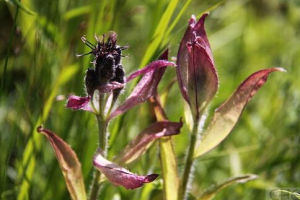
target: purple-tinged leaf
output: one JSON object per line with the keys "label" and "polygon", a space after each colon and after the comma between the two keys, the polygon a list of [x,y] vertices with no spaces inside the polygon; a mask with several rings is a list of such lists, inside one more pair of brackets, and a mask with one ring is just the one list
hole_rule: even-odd
{"label": "purple-tinged leaf", "polygon": [[47,138],[51,145],[55,153],[65,180],[66,184],[72,200],[86,200],[86,193],[84,183],[84,181],[81,169],[81,165],[78,159],[76,154],[68,144],[63,140],[51,131],[40,126],[37,130],[40,133],[44,134]]}
{"label": "purple-tinged leaf", "polygon": [[152,174],[144,176],[137,175],[131,172],[126,169],[119,166],[114,163],[111,162],[106,159],[99,153],[94,157],[93,163],[96,168],[102,173],[106,176],[107,179],[115,185],[124,187],[127,189],[135,189],[139,187],[143,186],[144,183],[148,183],[153,181],[159,176],[156,174]]}
{"label": "purple-tinged leaf", "polygon": [[132,162],[141,156],[151,145],[156,139],[166,136],[169,136],[174,135],[179,133],[182,126],[182,122],[181,122],[160,121],[155,123],[151,125],[147,128],[141,133],[128,145],[126,147],[122,152],[117,158],[117,162],[123,164],[127,164]]}
{"label": "purple-tinged leaf", "polygon": [[204,21],[207,15],[208,14],[204,14],[197,23],[194,16],[190,19],[189,24],[184,36],[181,41],[177,57],[177,76],[179,84],[180,89],[184,98],[189,104],[191,107],[192,112],[194,116],[198,116],[200,112],[203,111],[214,96],[217,91],[218,87],[218,80],[217,73],[215,68],[211,50],[206,34],[204,27]]}
{"label": "purple-tinged leaf", "polygon": [[135,106],[145,101],[155,94],[157,86],[161,79],[165,71],[166,67],[165,65],[165,67],[161,67],[158,69],[154,69],[145,73],[141,80],[139,82],[134,89],[130,95],[125,101],[125,102],[114,110],[111,114],[109,118],[109,120],[125,112]]}
{"label": "purple-tinged leaf", "polygon": [[176,66],[175,63],[165,60],[157,60],[150,63],[150,64],[143,68],[134,72],[130,75],[128,77],[126,80],[128,82],[140,75],[142,75],[159,68],[169,66]]}
{"label": "purple-tinged leaf", "polygon": [[268,76],[271,72],[278,71],[285,71],[281,68],[271,68],[258,71],[249,76],[238,88],[230,98],[217,109],[214,114],[213,118],[208,127],[204,133],[194,153],[194,157],[201,156],[215,147],[228,136],[237,122],[244,108],[248,102],[253,96],[264,84],[267,80]]}
{"label": "purple-tinged leaf", "polygon": [[73,95],[69,96],[68,98],[66,107],[69,108],[73,109],[74,110],[83,110],[91,112],[93,112],[93,110],[90,105],[90,97],[86,96],[88,97],[81,97]]}

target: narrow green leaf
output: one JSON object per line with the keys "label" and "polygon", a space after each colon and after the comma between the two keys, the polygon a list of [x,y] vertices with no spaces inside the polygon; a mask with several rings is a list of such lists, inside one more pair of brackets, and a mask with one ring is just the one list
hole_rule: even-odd
{"label": "narrow green leaf", "polygon": [[35,155],[34,151],[39,151],[41,148],[41,135],[37,133],[36,128],[46,120],[48,116],[53,103],[57,94],[59,87],[70,79],[75,72],[77,71],[78,67],[77,65],[72,65],[64,68],[61,72],[58,78],[55,82],[55,84],[43,108],[43,112],[37,120],[32,133],[32,137],[28,141],[25,148],[22,159],[21,164],[18,169],[18,174],[19,180],[21,179],[20,187],[17,199],[22,200],[29,199],[28,195],[29,193],[30,183],[35,169],[36,161]]}
{"label": "narrow green leaf", "polygon": [[208,8],[202,12],[198,15],[197,14],[197,18],[201,17],[204,13],[208,13],[216,9],[217,8],[227,0],[221,0],[218,2],[216,2],[213,4]]}
{"label": "narrow green leaf", "polygon": [[182,7],[180,11],[177,15],[175,19],[174,19],[172,23],[169,27],[166,34],[165,38],[168,38],[169,35],[174,28],[177,24],[179,20],[185,12],[188,7],[192,1],[193,0],[187,0]]}
{"label": "narrow green leaf", "polygon": [[82,177],[81,165],[78,159],[76,154],[72,149],[65,141],[49,130],[44,128],[40,126],[41,127],[38,127],[37,131],[45,135],[50,143],[55,153],[65,180],[65,182],[69,191],[72,200],[86,200],[86,193],[85,189],[83,175]]}
{"label": "narrow green leaf", "polygon": [[[24,12],[20,12],[20,14],[18,18],[18,27],[20,27],[22,33],[24,36],[23,40],[24,39],[26,47],[30,50],[30,53],[33,53],[36,45],[36,33],[37,33],[39,29],[37,28],[32,28],[37,26],[35,26],[35,25],[38,15],[29,15],[28,13]],[[22,5],[27,5],[27,7],[34,7],[34,2],[31,0],[22,0]]]}
{"label": "narrow green leaf", "polygon": [[213,118],[208,127],[201,138],[198,144],[194,153],[194,157],[198,157],[204,154],[209,151],[215,147],[228,136],[237,122],[244,108],[248,102],[252,97],[257,92],[260,87],[262,87],[267,80],[268,75],[272,72],[277,71],[285,71],[281,68],[270,68],[256,72],[251,75],[244,81],[230,98],[222,105],[215,111]]}
{"label": "narrow green leaf", "polygon": [[[174,34],[171,35],[171,33],[175,27],[178,23],[180,19],[185,12],[186,10],[189,6],[192,1],[191,0],[187,0],[182,7],[180,11],[177,15],[175,19],[174,19],[172,23],[169,27],[165,35],[161,46],[166,46],[169,41],[171,41],[176,33],[185,28],[184,26],[181,27],[176,30]],[[218,2],[216,2],[204,11],[197,15],[197,18],[200,18],[204,13],[208,13],[214,10],[220,6],[225,0],[221,0]]]}
{"label": "narrow green leaf", "polygon": [[26,13],[30,15],[35,15],[36,13],[23,4],[22,5],[21,1],[17,0],[5,0],[5,1],[13,4],[14,5],[18,7]]}
{"label": "narrow green leaf", "polygon": [[233,184],[238,183],[245,183],[247,182],[258,178],[258,176],[253,174],[248,174],[250,175],[244,175],[231,178],[219,184],[215,185],[212,186],[202,193],[198,200],[210,200],[221,190]]}
{"label": "narrow green leaf", "polygon": [[145,66],[150,60],[151,58],[157,50],[159,47],[161,43],[165,33],[168,27],[169,23],[170,20],[173,14],[178,2],[178,0],[171,0],[160,21],[156,29],[152,38],[152,40],[147,49],[145,53],[141,63],[140,66],[141,67]]}
{"label": "narrow green leaf", "polygon": [[66,21],[79,16],[84,15],[90,12],[91,10],[91,6],[87,5],[89,6],[83,6],[76,8],[70,10],[65,13],[64,13],[63,18],[65,21],[66,19]]}
{"label": "narrow green leaf", "polygon": [[[160,139],[160,159],[162,171],[163,178],[164,192],[164,199],[167,200],[177,200],[178,196],[179,184],[179,178],[177,166],[176,158],[171,136]],[[158,121],[167,120],[167,117],[165,112],[162,106],[161,105],[158,95],[156,95],[150,99],[151,104],[152,102],[154,112]]]}
{"label": "narrow green leaf", "polygon": [[160,139],[160,144],[159,142],[160,148],[160,157],[163,175],[164,183],[163,181],[164,187],[164,192],[165,200],[177,200],[178,196],[179,182],[179,177],[177,168],[177,164],[175,154],[171,136],[166,138]]}

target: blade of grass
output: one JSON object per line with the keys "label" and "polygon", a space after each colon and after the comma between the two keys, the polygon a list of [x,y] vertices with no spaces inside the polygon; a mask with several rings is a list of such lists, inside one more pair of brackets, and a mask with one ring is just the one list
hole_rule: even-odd
{"label": "blade of grass", "polygon": [[[25,44],[29,51],[33,54],[34,50],[36,39],[35,41],[36,34],[37,28],[36,30],[35,23],[37,21],[35,21],[38,16],[38,14],[34,15],[29,15],[26,13],[21,11],[20,16],[18,19],[18,25],[20,28],[22,33],[23,33]],[[34,4],[32,0],[23,0],[22,3],[22,4],[32,8]]]}
{"label": "blade of grass", "polygon": [[4,0],[7,2],[11,3],[17,7],[18,8],[19,8],[26,13],[30,15],[35,15],[36,13],[23,4],[18,0]]}
{"label": "blade of grass", "polygon": [[227,187],[233,184],[238,183],[245,183],[247,182],[258,178],[258,176],[254,174],[250,174],[248,175],[244,175],[231,178],[219,184],[215,185],[214,185],[206,190],[198,199],[199,200],[209,200],[213,199],[213,198],[218,192]]}
{"label": "blade of grass", "polygon": [[185,12],[188,7],[190,4],[192,0],[187,0],[183,6],[180,11],[177,15],[176,18],[175,18],[170,26],[167,31],[165,37],[168,38],[168,36],[169,36],[171,32],[177,24],[180,19]]}
{"label": "blade of grass", "polygon": [[215,4],[212,5],[208,8],[202,12],[198,15],[197,14],[197,18],[199,18],[205,13],[210,12],[214,10],[220,6],[221,4],[225,2],[225,0],[220,0],[220,1],[215,3]]}
{"label": "blade of grass", "polygon": [[91,11],[91,6],[89,5],[85,5],[87,6],[83,6],[76,8],[70,10],[65,13],[64,12],[63,19],[67,21],[76,17],[87,14],[88,13]]}
{"label": "blade of grass", "polygon": [[178,2],[178,0],[171,0],[168,5],[168,6],[163,14],[159,23],[156,28],[156,29],[152,38],[152,40],[147,49],[141,62],[140,67],[140,68],[144,66],[150,61],[152,57],[158,49],[160,45],[168,27],[169,23],[170,20],[174,12]]}
{"label": "blade of grass", "polygon": [[16,23],[19,12],[19,7],[17,7],[16,10],[14,18],[14,21],[12,29],[10,33],[10,36],[7,49],[6,54],[5,60],[4,63],[2,84],[2,89],[4,92],[5,88],[6,75],[8,63],[9,52],[12,46],[12,42],[15,35],[14,32],[16,28]]}
{"label": "blade of grass", "polygon": [[[171,35],[171,33],[179,21],[182,16],[183,15],[190,4],[191,2],[191,0],[187,0],[183,6],[179,13],[174,20],[167,31],[167,32],[164,38],[163,42],[161,46],[164,46],[176,36],[176,34],[182,31],[182,29],[183,29],[187,28],[184,26],[180,27],[176,32]],[[197,18],[201,17],[204,13],[213,11],[214,10],[220,6],[225,0],[221,0],[212,5],[204,11],[197,15]]]}

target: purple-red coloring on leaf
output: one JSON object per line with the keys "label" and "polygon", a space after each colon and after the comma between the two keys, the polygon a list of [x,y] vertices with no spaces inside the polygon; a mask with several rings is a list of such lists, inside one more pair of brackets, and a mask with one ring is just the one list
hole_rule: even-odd
{"label": "purple-red coloring on leaf", "polygon": [[147,66],[148,70],[145,70],[146,72],[136,86],[132,92],[126,100],[118,107],[113,111],[109,118],[110,119],[111,119],[125,112],[138,104],[139,104],[146,101],[147,100],[156,93],[157,87],[165,71],[165,67],[170,66],[174,66],[174,63],[162,60],[160,60],[153,62]]}
{"label": "purple-red coloring on leaf", "polygon": [[86,193],[84,183],[84,179],[82,174],[81,165],[80,161],[78,159],[76,154],[73,150],[68,143],[67,143],[61,138],[53,132],[52,131],[42,127],[43,126],[39,126],[36,131],[46,136],[54,151],[58,162],[60,166],[63,175],[72,200],[83,200],[87,199],[86,197]]}
{"label": "purple-red coloring on leaf", "polygon": [[89,104],[90,102],[90,97],[88,96],[84,97],[74,96],[76,95],[72,95],[68,97],[67,103],[66,107],[74,110],[83,110],[93,112],[93,111]]}
{"label": "purple-red coloring on leaf", "polygon": [[177,76],[181,92],[184,98],[189,104],[191,108],[193,115],[197,117],[206,107],[216,93],[218,88],[218,78],[213,59],[211,50],[210,45],[205,32],[204,23],[205,19],[208,14],[206,13],[201,16],[201,17],[197,22],[194,16],[190,18],[188,27],[181,41],[179,49],[177,56]]}
{"label": "purple-red coloring on leaf", "polygon": [[202,155],[206,153],[215,147],[227,137],[231,132],[241,115],[244,109],[247,104],[260,88],[265,84],[270,73],[278,71],[284,72],[286,70],[282,68],[269,68],[267,69],[260,70],[250,75],[247,79],[243,81],[229,99],[224,102],[220,107],[216,109],[213,117],[206,129],[201,136],[201,140],[199,140],[198,146],[195,151],[194,156],[197,157]]}
{"label": "purple-red coloring on leaf", "polygon": [[156,122],[154,123],[144,130],[134,139],[126,147],[117,157],[116,161],[120,164],[121,163],[125,163],[127,164],[135,160],[141,156],[150,146],[153,142],[159,138],[167,136],[175,135],[180,133],[180,130],[183,124],[182,121],[178,122],[173,122],[165,120],[166,121],[162,121]]}
{"label": "purple-red coloring on leaf", "polygon": [[158,60],[154,61],[145,67],[132,73],[133,74],[129,75],[126,81],[128,82],[140,75],[142,75],[146,73],[162,67],[171,66],[175,66],[175,63],[164,60]]}
{"label": "purple-red coloring on leaf", "polygon": [[104,174],[109,181],[115,185],[124,187],[127,189],[135,189],[142,186],[146,183],[148,183],[154,181],[158,176],[158,174],[150,174],[145,176],[137,175],[131,172],[126,169],[121,167],[114,163],[106,159],[99,153],[94,157],[93,163],[94,165],[100,172]]}

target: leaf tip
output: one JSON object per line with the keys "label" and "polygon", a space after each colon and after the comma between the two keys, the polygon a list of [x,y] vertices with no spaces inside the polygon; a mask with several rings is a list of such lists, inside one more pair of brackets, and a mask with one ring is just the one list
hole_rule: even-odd
{"label": "leaf tip", "polygon": [[280,67],[275,67],[276,71],[285,72],[286,72],[288,71],[284,68]]}
{"label": "leaf tip", "polygon": [[144,180],[145,183],[153,182],[159,175],[157,174],[149,174],[151,175],[147,175]]}
{"label": "leaf tip", "polygon": [[42,133],[44,130],[44,129],[43,125],[39,125],[36,130],[37,130],[38,133]]}
{"label": "leaf tip", "polygon": [[246,175],[236,182],[241,183],[245,183],[249,181],[254,180],[258,178],[259,178],[259,176],[255,174],[248,174]]}

